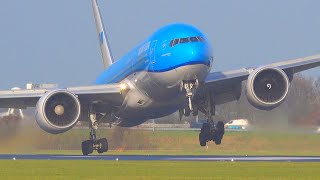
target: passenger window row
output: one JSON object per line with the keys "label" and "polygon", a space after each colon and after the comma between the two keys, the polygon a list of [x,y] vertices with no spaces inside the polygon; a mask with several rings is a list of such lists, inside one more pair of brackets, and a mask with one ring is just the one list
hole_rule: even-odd
{"label": "passenger window row", "polygon": [[172,40],[171,39],[170,46],[171,47],[172,47],[178,44],[193,42],[204,42],[205,40],[203,37],[199,36],[195,37],[193,37],[179,38]]}

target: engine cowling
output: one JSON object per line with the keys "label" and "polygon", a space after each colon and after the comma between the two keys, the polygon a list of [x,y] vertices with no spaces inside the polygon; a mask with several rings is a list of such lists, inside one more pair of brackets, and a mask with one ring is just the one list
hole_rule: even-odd
{"label": "engine cowling", "polygon": [[39,126],[48,133],[57,134],[65,132],[71,129],[77,122],[80,116],[81,109],[79,99],[73,94],[65,90],[54,90],[49,92],[48,92],[41,97],[38,102],[36,108],[36,120]]}
{"label": "engine cowling", "polygon": [[246,86],[247,97],[249,102],[255,107],[262,110],[270,110],[280,105],[285,99],[288,93],[289,88],[290,84],[289,79],[286,73],[282,69],[275,67],[263,67],[255,70],[249,75]]}

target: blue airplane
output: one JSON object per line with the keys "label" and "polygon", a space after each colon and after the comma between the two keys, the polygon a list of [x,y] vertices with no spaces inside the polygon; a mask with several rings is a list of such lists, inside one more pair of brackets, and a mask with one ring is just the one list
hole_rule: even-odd
{"label": "blue airplane", "polygon": [[95,149],[99,153],[107,152],[108,148],[108,142],[106,138],[98,139],[96,135],[96,131],[100,122],[109,123],[117,126],[128,127],[136,126],[150,119],[163,117],[179,111],[180,118],[184,116],[197,115],[199,111],[207,116],[207,122],[203,124],[199,136],[199,145],[204,146],[210,141],[220,145],[224,134],[224,122],[214,122],[212,118],[215,114],[216,105],[240,99],[242,81],[246,81],[246,95],[250,103],[259,110],[270,110],[280,105],[286,98],[294,74],[320,65],[320,55],[306,57],[269,64],[254,68],[244,68],[236,70],[217,72],[212,72],[214,60],[213,51],[208,39],[199,29],[187,24],[172,24],[161,28],[119,60],[114,62],[98,5],[96,0],[92,0],[92,4],[98,37],[105,71],[97,78],[95,85],[64,88],[60,89],[44,89],[0,91],[0,108],[7,108],[24,109],[28,107],[36,107],[36,121],[41,128],[49,133],[56,134],[68,131],[80,121],[89,121],[90,139],[82,142],[82,151],[84,155],[92,154]]}

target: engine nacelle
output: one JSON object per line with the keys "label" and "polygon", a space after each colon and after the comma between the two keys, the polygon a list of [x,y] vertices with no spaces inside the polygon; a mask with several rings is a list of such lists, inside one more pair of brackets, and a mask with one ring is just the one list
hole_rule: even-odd
{"label": "engine nacelle", "polygon": [[246,86],[246,92],[248,100],[253,106],[259,109],[264,110],[270,110],[280,105],[285,99],[288,93],[289,88],[290,84],[287,74],[281,69],[276,67],[263,67],[255,70],[249,75]]}
{"label": "engine nacelle", "polygon": [[65,132],[71,129],[77,122],[79,118],[81,110],[80,103],[77,97],[72,93],[65,90],[55,90],[48,92],[41,97],[37,104],[36,109],[36,120],[39,126],[48,133],[57,134]]}

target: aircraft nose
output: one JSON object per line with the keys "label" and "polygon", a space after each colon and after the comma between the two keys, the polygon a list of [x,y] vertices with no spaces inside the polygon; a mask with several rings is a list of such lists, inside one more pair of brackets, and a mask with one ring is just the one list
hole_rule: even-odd
{"label": "aircraft nose", "polygon": [[210,50],[208,46],[204,44],[195,44],[191,46],[185,50],[185,60],[191,64],[204,64],[210,66],[211,61],[210,63],[211,55]]}
{"label": "aircraft nose", "polygon": [[184,56],[182,60],[183,64],[184,69],[179,72],[182,74],[178,75],[183,79],[181,80],[188,80],[197,79],[201,81],[206,77],[208,72],[210,71],[211,61],[211,56],[210,47],[204,43],[193,43],[195,44],[190,44],[187,46],[185,46],[183,52]]}

